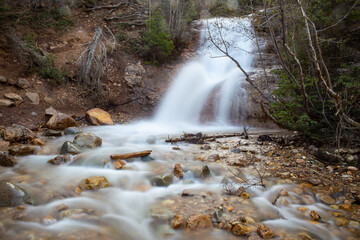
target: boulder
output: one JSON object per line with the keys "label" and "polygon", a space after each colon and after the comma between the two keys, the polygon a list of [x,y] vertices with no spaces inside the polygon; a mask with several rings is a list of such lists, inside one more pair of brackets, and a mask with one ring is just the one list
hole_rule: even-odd
{"label": "boulder", "polygon": [[145,72],[145,70],[141,64],[141,62],[136,63],[138,64],[128,64],[125,69],[125,74],[124,79],[128,87],[132,88],[136,86],[141,87],[145,86],[144,85],[143,77],[142,76]]}
{"label": "boulder", "polygon": [[82,190],[95,190],[99,189],[106,188],[110,187],[110,184],[106,177],[102,176],[93,176],[95,177],[90,177],[85,179],[79,186]]}
{"label": "boulder", "polygon": [[25,79],[23,78],[19,78],[16,84],[17,86],[23,89],[29,88],[30,87],[30,83]]}
{"label": "boulder", "polygon": [[9,154],[13,155],[14,156],[24,156],[32,154],[36,154],[35,153],[38,149],[38,147],[37,146],[29,145],[19,144],[17,144],[10,147],[9,148]]}
{"label": "boulder", "polygon": [[82,132],[75,135],[73,142],[74,143],[79,146],[83,148],[93,148],[100,147],[102,144],[102,139],[99,137],[91,133],[86,132]]}
{"label": "boulder", "polygon": [[6,127],[4,130],[4,140],[12,142],[25,142],[33,138],[35,135],[31,130],[23,126],[16,124],[14,124],[10,127]]}
{"label": "boulder", "polygon": [[23,189],[16,185],[12,183],[8,182],[0,182],[0,207],[12,207],[20,205],[27,203],[28,204],[33,204],[33,202],[30,196]]}
{"label": "boulder", "polygon": [[171,222],[171,225],[173,229],[179,229],[183,228],[184,221],[184,217],[182,215],[178,215],[174,217]]}
{"label": "boulder", "polygon": [[190,230],[196,230],[194,231],[208,229],[213,227],[213,224],[210,217],[206,215],[191,215],[187,220],[185,225],[185,229]]}
{"label": "boulder", "polygon": [[70,116],[66,114],[58,112],[57,112],[47,121],[46,125],[48,128],[56,130],[63,130],[69,127],[72,127],[77,126],[77,125],[74,119]]}
{"label": "boulder", "polygon": [[15,106],[15,103],[12,101],[8,99],[0,99],[0,106],[7,107],[11,107]]}
{"label": "boulder", "polygon": [[60,131],[49,129],[48,129],[43,132],[43,136],[50,137],[58,137],[62,136],[62,132]]}
{"label": "boulder", "polygon": [[320,197],[320,201],[323,203],[328,204],[326,205],[331,205],[336,203],[335,199],[334,199],[331,197],[327,195],[324,195]]}
{"label": "boulder", "polygon": [[52,107],[50,107],[46,109],[45,112],[45,122],[47,122],[50,118],[58,113],[57,110]]}
{"label": "boulder", "polygon": [[239,223],[238,223],[234,225],[232,229],[232,233],[237,236],[243,236],[247,235],[250,231],[249,230],[247,226],[246,228],[246,226]]}
{"label": "boulder", "polygon": [[173,171],[174,174],[177,178],[182,179],[183,177],[183,170],[180,164],[176,163],[178,164],[175,164]]}
{"label": "boulder", "polygon": [[0,83],[7,83],[7,79],[3,76],[0,76]]}
{"label": "boulder", "polygon": [[64,131],[64,134],[67,135],[75,135],[81,132],[81,130],[76,127],[68,127],[70,128],[66,128]]}
{"label": "boulder", "polygon": [[52,159],[48,160],[48,163],[54,165],[59,165],[64,164],[70,161],[71,161],[71,156],[68,154],[63,154],[65,155],[60,155]]}
{"label": "boulder", "polygon": [[96,125],[113,125],[114,123],[112,119],[111,118],[110,114],[103,110],[98,108],[93,108],[95,109],[88,110],[86,113],[86,118],[91,124]]}
{"label": "boulder", "polygon": [[0,166],[7,167],[12,167],[17,163],[17,159],[14,157],[10,155],[6,152],[0,151]]}
{"label": "boulder", "polygon": [[82,151],[80,147],[81,146],[79,146],[72,142],[68,141],[66,141],[62,146],[60,152],[60,154],[71,154],[75,155],[81,153]]}
{"label": "boulder", "polygon": [[4,97],[13,101],[17,104],[19,104],[23,102],[23,98],[19,95],[14,93],[8,93],[4,95]]}
{"label": "boulder", "polygon": [[171,173],[163,176],[157,176],[153,178],[151,182],[153,184],[151,185],[158,186],[168,186],[172,184],[174,175]]}
{"label": "boulder", "polygon": [[38,105],[40,102],[40,97],[38,93],[28,92],[25,93],[25,94],[27,98],[31,101],[32,104]]}

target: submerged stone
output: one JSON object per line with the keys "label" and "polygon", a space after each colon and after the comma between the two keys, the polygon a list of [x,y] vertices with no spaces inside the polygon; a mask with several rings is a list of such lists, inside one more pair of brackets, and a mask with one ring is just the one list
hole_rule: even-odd
{"label": "submerged stone", "polygon": [[75,135],[73,142],[75,144],[83,148],[93,148],[100,147],[102,144],[102,139],[99,137],[91,133],[86,132],[82,132]]}
{"label": "submerged stone", "polygon": [[20,205],[27,203],[28,204],[33,204],[33,202],[31,198],[25,191],[25,190],[18,186],[12,183],[8,182],[0,182],[0,207],[12,207]]}
{"label": "submerged stone", "polygon": [[81,153],[81,151],[82,151],[80,147],[74,143],[69,141],[66,141],[62,146],[60,152],[60,154],[71,154],[75,155]]}
{"label": "submerged stone", "polygon": [[187,220],[185,226],[186,230],[191,231],[201,230],[208,229],[213,227],[213,224],[209,216],[205,215],[191,215]]}
{"label": "submerged stone", "polygon": [[83,190],[96,190],[110,187],[110,184],[106,177],[102,176],[93,176],[95,177],[90,177],[83,180],[79,187]]}

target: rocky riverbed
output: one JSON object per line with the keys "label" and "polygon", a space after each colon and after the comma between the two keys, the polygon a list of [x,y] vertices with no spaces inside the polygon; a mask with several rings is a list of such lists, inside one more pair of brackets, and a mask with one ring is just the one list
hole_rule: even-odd
{"label": "rocky riverbed", "polygon": [[1,128],[0,182],[0,235],[5,239],[128,239],[201,239],[205,237],[211,239],[263,239],[356,239],[360,237],[359,169],[341,161],[358,157],[357,152],[341,149],[334,156],[310,144],[303,138],[295,133],[268,131],[265,136],[263,130],[255,129],[246,136],[207,138],[203,144],[192,144],[181,142],[175,144],[165,143],[166,133],[155,135],[156,127],[150,131],[148,125],[122,126],[108,126],[81,128],[72,127],[72,121],[62,121],[62,117],[54,113],[58,117],[47,125],[50,129],[44,129],[34,132],[20,125]]}

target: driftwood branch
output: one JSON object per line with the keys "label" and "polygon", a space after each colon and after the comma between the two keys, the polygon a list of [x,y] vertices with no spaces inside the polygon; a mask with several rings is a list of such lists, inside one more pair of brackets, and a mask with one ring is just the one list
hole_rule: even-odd
{"label": "driftwood branch", "polygon": [[114,154],[109,157],[113,160],[120,160],[132,158],[139,157],[143,157],[147,156],[151,154],[152,150],[147,150],[143,151],[130,153],[118,154]]}
{"label": "driftwood branch", "polygon": [[165,140],[165,142],[172,143],[181,142],[185,142],[192,143],[201,144],[205,142],[205,140],[210,140],[208,141],[214,140],[218,138],[224,138],[240,136],[247,136],[247,130],[246,130],[242,133],[222,134],[210,135],[208,136],[201,133],[193,134],[184,133],[184,135],[178,138],[170,138]]}

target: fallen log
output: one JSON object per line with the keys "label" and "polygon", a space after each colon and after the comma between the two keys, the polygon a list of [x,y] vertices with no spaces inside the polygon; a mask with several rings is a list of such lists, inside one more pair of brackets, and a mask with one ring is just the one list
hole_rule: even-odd
{"label": "fallen log", "polygon": [[113,154],[109,157],[113,160],[120,160],[132,158],[139,157],[143,157],[147,156],[151,154],[152,150],[146,150],[144,151],[136,152],[120,154]]}
{"label": "fallen log", "polygon": [[203,135],[202,133],[193,134],[189,134],[185,133],[184,135],[178,138],[169,138],[164,141],[170,143],[183,142],[181,141],[192,143],[203,143],[205,139],[206,140],[213,141],[218,138],[224,138],[240,136],[244,136],[246,134],[242,133],[223,134],[210,135],[212,136]]}

